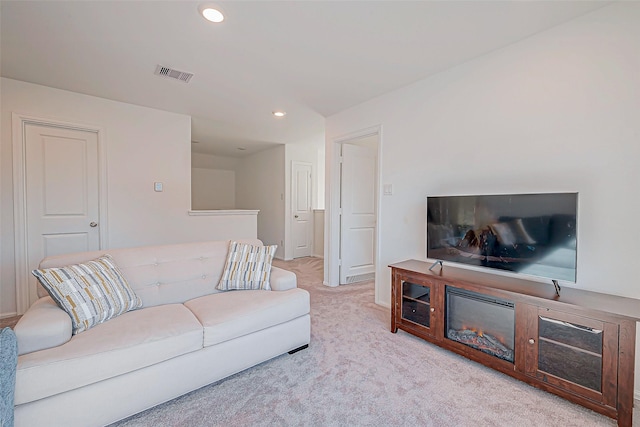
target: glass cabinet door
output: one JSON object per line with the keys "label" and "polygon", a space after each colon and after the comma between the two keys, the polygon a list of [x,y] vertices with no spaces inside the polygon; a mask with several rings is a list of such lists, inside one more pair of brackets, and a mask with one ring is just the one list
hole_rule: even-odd
{"label": "glass cabinet door", "polygon": [[431,329],[433,325],[432,318],[433,312],[436,311],[432,307],[432,291],[431,287],[425,285],[402,280],[401,293],[401,306],[400,315],[403,322],[407,321],[422,327],[425,332]]}
{"label": "glass cabinet door", "polygon": [[615,364],[613,358],[617,351],[617,347],[613,338],[617,339],[616,326],[596,319],[583,317],[539,307],[531,314],[536,316],[530,324],[526,346],[526,368],[527,374],[553,385],[590,398],[596,401],[608,403],[610,397],[615,396],[615,390],[608,390],[613,378],[618,374],[611,369]]}
{"label": "glass cabinet door", "polygon": [[564,321],[540,315],[538,319],[538,370],[542,371],[598,392],[602,391],[602,366],[603,344],[603,332],[602,327],[591,327],[571,322]]}

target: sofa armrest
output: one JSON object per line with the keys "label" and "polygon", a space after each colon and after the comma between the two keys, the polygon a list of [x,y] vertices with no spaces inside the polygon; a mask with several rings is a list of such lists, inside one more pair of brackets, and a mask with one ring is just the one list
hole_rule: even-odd
{"label": "sofa armrest", "polygon": [[293,272],[276,267],[272,266],[271,270],[270,279],[270,285],[272,290],[277,291],[283,291],[296,288],[297,286],[297,277]]}
{"label": "sofa armrest", "polygon": [[70,340],[72,336],[72,324],[71,319],[67,313],[58,307],[51,297],[43,297],[36,301],[19,320],[14,329],[17,338],[19,355],[33,352],[62,345]]}

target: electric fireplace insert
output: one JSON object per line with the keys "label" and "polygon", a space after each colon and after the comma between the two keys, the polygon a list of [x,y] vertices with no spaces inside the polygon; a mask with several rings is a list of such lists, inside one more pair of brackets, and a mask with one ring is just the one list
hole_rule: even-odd
{"label": "electric fireplace insert", "polygon": [[483,352],[510,362],[514,362],[514,355],[515,315],[513,302],[486,295],[447,286],[446,291],[446,337],[451,340],[456,341]]}

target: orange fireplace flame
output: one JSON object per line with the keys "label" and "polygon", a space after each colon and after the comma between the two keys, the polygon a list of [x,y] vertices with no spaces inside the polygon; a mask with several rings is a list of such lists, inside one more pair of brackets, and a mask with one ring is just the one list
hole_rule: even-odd
{"label": "orange fireplace flame", "polygon": [[462,329],[464,330],[468,330],[475,333],[479,336],[482,337],[483,335],[483,331],[474,327],[472,327],[470,328],[465,325],[462,325]]}
{"label": "orange fireplace flame", "polygon": [[[476,333],[479,337],[483,337],[484,335],[484,331],[475,327],[467,327],[466,325],[462,325],[462,330],[467,330]],[[491,335],[503,344],[505,343],[505,338],[501,336],[497,336]]]}

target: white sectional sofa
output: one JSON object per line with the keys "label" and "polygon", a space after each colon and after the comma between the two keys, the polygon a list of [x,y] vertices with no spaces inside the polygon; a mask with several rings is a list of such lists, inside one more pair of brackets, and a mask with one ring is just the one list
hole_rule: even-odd
{"label": "white sectional sofa", "polygon": [[[102,426],[119,420],[258,364],[279,355],[305,348],[310,342],[309,293],[297,287],[295,274],[275,267],[271,270],[271,290],[245,290],[219,291],[215,288],[223,272],[229,241],[208,242],[121,249],[73,254],[47,258],[41,262],[40,268],[58,267],[86,262],[105,254],[110,254],[134,291],[143,300],[142,308],[128,312],[73,336],[70,317],[42,290],[42,297],[32,305],[15,327],[19,352],[15,396],[15,427],[58,426]],[[262,244],[256,240],[247,243]]]}

